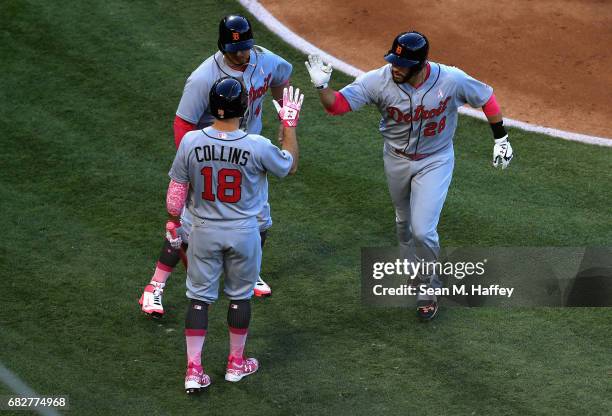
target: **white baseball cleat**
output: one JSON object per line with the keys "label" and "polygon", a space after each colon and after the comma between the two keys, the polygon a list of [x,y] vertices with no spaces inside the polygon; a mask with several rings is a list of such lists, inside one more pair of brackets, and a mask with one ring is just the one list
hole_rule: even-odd
{"label": "white baseball cleat", "polygon": [[225,380],[231,382],[238,382],[243,378],[249,375],[255,373],[258,369],[259,365],[257,359],[253,358],[244,358],[238,359],[231,356],[228,358],[228,362],[225,376]]}
{"label": "white baseball cleat", "polygon": [[193,367],[189,366],[187,370],[185,378],[185,390],[187,394],[193,394],[198,392],[202,389],[207,387],[211,384],[211,380],[209,376],[205,373],[202,367]]}
{"label": "white baseball cleat", "polygon": [[166,284],[152,281],[151,283],[146,286],[142,295],[138,303],[141,305],[141,310],[146,314],[155,318],[161,318],[164,313],[162,302],[162,298],[163,290],[165,285]]}
{"label": "white baseball cleat", "polygon": [[259,276],[254,289],[254,295],[257,297],[264,297],[271,296],[272,293],[269,285],[263,281],[261,277]]}

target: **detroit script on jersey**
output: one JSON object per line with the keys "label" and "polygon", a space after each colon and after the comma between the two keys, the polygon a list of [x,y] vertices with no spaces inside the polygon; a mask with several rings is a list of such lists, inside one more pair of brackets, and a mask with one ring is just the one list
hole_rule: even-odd
{"label": "detroit script on jersey", "polygon": [[261,122],[263,98],[270,87],[285,84],[290,78],[292,71],[292,65],[279,56],[259,46],[254,46],[251,51],[249,64],[244,72],[233,70],[224,62],[222,53],[218,52],[206,59],[187,79],[176,115],[202,129],[214,123],[214,118],[210,113],[208,107],[208,97],[210,89],[214,82],[224,76],[231,76],[241,80],[245,85],[249,93],[249,104],[244,120],[244,128],[248,133],[259,134],[262,128],[262,120]]}
{"label": "detroit script on jersey", "polygon": [[398,84],[393,81],[390,64],[362,75],[339,91],[349,102],[352,112],[367,104],[375,104],[382,116],[379,129],[385,140],[385,145],[409,153],[432,154],[451,146],[458,119],[458,108],[466,103],[474,107],[480,107],[486,103],[493,91],[491,87],[471,77],[457,68],[429,62],[429,76],[417,89],[407,83]]}
{"label": "detroit script on jersey", "polygon": [[406,122],[404,123],[409,123],[413,121],[426,120],[439,116],[445,113],[449,101],[451,97],[447,97],[442,101],[440,101],[438,108],[428,109],[423,105],[417,106],[413,113],[403,113],[399,108],[392,106],[387,107],[387,111],[388,117],[399,123]]}

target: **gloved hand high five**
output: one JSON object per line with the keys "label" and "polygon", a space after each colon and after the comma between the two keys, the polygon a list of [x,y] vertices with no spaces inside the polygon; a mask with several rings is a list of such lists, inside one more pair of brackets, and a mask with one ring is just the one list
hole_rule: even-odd
{"label": "gloved hand high five", "polygon": [[511,146],[508,140],[508,135],[504,136],[504,137],[494,140],[495,143],[493,153],[493,162],[492,160],[493,167],[497,167],[501,165],[502,169],[506,169],[510,163],[513,158],[513,151]]}
{"label": "gloved hand high five", "polygon": [[319,89],[327,88],[330,80],[333,69],[330,63],[325,65],[322,61],[320,56],[316,55],[308,55],[308,62],[305,62],[306,67],[310,75],[311,81],[316,88]]}
{"label": "gloved hand high five", "polygon": [[293,85],[288,88],[284,87],[283,94],[282,107],[275,99],[273,102],[280,119],[285,127],[296,127],[298,123],[300,110],[304,99],[304,95],[299,93],[301,89],[297,88],[294,93]]}

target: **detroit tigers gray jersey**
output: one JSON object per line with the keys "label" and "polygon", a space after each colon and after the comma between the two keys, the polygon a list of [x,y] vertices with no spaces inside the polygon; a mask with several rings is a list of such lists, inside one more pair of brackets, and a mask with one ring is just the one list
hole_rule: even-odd
{"label": "detroit tigers gray jersey", "polygon": [[168,176],[178,182],[190,182],[188,209],[196,218],[221,221],[238,220],[253,217],[260,213],[263,206],[266,202],[266,171],[281,178],[288,174],[293,162],[292,154],[281,150],[264,137],[239,130],[232,132],[223,132],[210,127],[187,133],[181,142]]}
{"label": "detroit tigers gray jersey", "polygon": [[214,119],[208,109],[208,92],[215,81],[224,76],[232,76],[242,80],[249,93],[249,105],[243,121],[245,130],[250,133],[259,134],[262,128],[262,122],[261,118],[262,112],[263,98],[268,89],[272,87],[285,84],[289,79],[292,71],[292,65],[279,56],[260,46],[256,46],[251,49],[250,60],[247,68],[244,72],[233,70],[224,62],[222,53],[218,52],[204,61],[188,78],[176,113],[178,116],[200,128],[206,127],[213,123]]}
{"label": "detroit tigers gray jersey", "polygon": [[[459,107],[466,103],[474,107],[481,107],[489,100],[493,91],[491,87],[469,76],[458,68],[430,62],[426,68],[428,75],[421,85],[414,87],[408,83],[398,84],[393,79],[390,65],[386,65],[361,76],[340,91],[354,111],[367,104],[375,104],[382,116],[379,129],[384,139],[383,161],[390,194],[395,208],[397,233],[402,255],[413,261],[417,259],[434,260],[439,256],[439,239],[437,231],[438,222],[452,177],[454,162],[453,138],[457,124]],[[432,287],[441,285],[436,275],[426,277]]]}
{"label": "detroit tigers gray jersey", "polygon": [[488,101],[493,91],[491,87],[471,77],[458,68],[429,62],[429,75],[422,85],[416,88],[407,83],[398,84],[393,81],[390,64],[362,75],[339,91],[345,97],[354,111],[367,104],[375,104],[382,115],[379,129],[385,140],[385,145],[410,154],[431,154],[446,148],[452,141],[456,129],[458,116],[457,109],[466,103],[474,107],[481,107]]}
{"label": "detroit tigers gray jersey", "polygon": [[223,132],[209,127],[204,129],[187,133],[182,140],[169,173],[170,177],[177,182],[190,183],[187,207],[193,221],[193,226],[189,237],[190,245],[188,252],[189,267],[187,271],[187,297],[211,303],[217,300],[221,273],[225,271],[224,291],[230,299],[246,299],[251,297],[259,274],[261,262],[261,250],[257,216],[266,202],[266,171],[281,178],[289,174],[293,161],[291,154],[276,147],[266,138],[239,130],[232,132]]}
{"label": "detroit tigers gray jersey", "polygon": [[[264,48],[256,45],[252,48],[247,69],[243,72],[231,69],[225,62],[221,52],[216,53],[204,61],[190,76],[187,80],[184,89],[176,114],[180,117],[201,129],[212,124],[214,120],[208,109],[208,94],[213,83],[220,78],[228,75],[242,80],[249,92],[249,103],[247,111],[242,121],[241,128],[249,133],[260,134],[262,127],[262,110],[263,100],[267,90],[271,87],[285,84],[290,78],[292,71],[292,65],[279,56]],[[272,222],[269,203],[265,203],[258,217],[261,232],[272,226]],[[191,219],[188,214],[182,216],[181,221],[183,225],[180,229],[182,237],[187,241],[191,224]],[[268,186],[262,191],[267,201]]]}

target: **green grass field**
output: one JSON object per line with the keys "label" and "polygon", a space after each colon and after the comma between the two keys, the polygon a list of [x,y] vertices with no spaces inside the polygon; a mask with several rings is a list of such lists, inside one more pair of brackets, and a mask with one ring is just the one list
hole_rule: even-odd
{"label": "green grass field", "polygon": [[[236,3],[221,1],[84,1],[62,2],[6,0],[0,3],[0,42],[1,210],[4,221],[0,249],[3,288],[0,297],[0,361],[38,392],[47,395],[68,394],[73,415],[230,415],[413,414],[464,415],[609,415],[612,408],[612,309],[449,309],[431,324],[418,324],[411,309],[367,308],[361,304],[359,276],[360,248],[395,244],[394,216],[383,173],[378,116],[373,108],[335,119],[324,114],[303,67],[304,56],[255,23],[256,40],[294,63],[294,84],[305,89],[306,99],[299,131],[302,155],[299,175],[284,181],[272,180],[270,193],[275,223],[265,250],[262,274],[275,290],[272,299],[254,301],[254,316],[247,351],[261,360],[261,372],[235,385],[223,381],[227,344],[225,300],[213,307],[203,360],[214,384],[199,397],[187,397],[183,392],[184,356],[183,320],[186,303],[182,267],[170,279],[165,298],[167,316],[161,321],[146,320],[139,312],[137,298],[152,272],[163,234],[167,172],[174,154],[171,124],[187,75],[215,50],[218,19],[224,14],[241,10]],[[438,229],[444,246],[611,246],[612,151],[513,130],[509,133],[517,156],[508,171],[495,171],[488,166],[492,145],[488,125],[462,117],[456,136],[456,171]],[[269,101],[264,116],[265,134],[273,136],[277,126]],[[334,73],[334,88],[350,82],[349,77]],[[11,393],[0,384],[0,395]]]}

